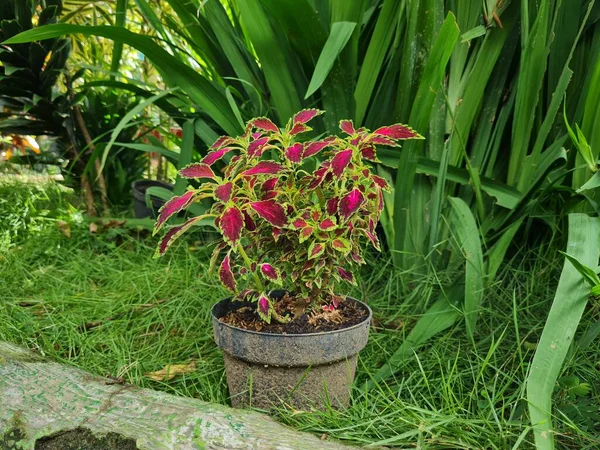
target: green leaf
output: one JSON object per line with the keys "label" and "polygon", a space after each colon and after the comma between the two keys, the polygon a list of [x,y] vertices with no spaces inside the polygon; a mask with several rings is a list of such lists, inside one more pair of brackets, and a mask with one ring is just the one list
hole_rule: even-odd
{"label": "green leaf", "polygon": [[322,50],[314,70],[313,75],[306,93],[304,99],[308,98],[318,89],[319,89],[327,77],[334,63],[352,35],[352,34],[357,23],[351,22],[335,22],[332,26],[330,34]]}
{"label": "green leaf", "polygon": [[600,285],[600,278],[594,270],[578,261],[576,258],[564,252],[560,251],[571,263],[577,270],[590,286],[590,287],[594,287]]}
{"label": "green leaf", "polygon": [[[552,421],[552,394],[566,356],[588,301],[589,287],[584,283],[581,275],[570,261],[566,258],[555,296],[532,362],[527,382],[527,398],[531,423],[534,430],[535,445],[538,450],[551,450],[555,449]],[[584,265],[593,267],[597,266],[600,255],[600,221],[596,218],[581,214],[570,214],[569,219],[569,232],[567,251],[574,259]]]}
{"label": "green leaf", "polygon": [[450,201],[452,208],[451,223],[451,230],[458,241],[458,244],[466,261],[465,278],[465,298],[463,307],[467,332],[472,341],[474,340],[474,335],[477,318],[483,298],[485,273],[482,250],[479,234],[479,230],[469,207],[462,199],[455,197],[450,197]]}
{"label": "green leaf", "polygon": [[576,190],[577,193],[581,193],[585,191],[592,190],[597,188],[600,187],[600,171],[596,171],[593,175],[586,183]]}

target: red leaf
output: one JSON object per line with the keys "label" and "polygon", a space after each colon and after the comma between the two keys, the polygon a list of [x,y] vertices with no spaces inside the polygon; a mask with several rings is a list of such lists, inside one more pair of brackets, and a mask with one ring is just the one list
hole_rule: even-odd
{"label": "red leaf", "polygon": [[373,134],[381,136],[385,136],[394,139],[404,139],[423,138],[418,133],[409,127],[405,125],[399,124],[393,124],[395,125],[381,127],[374,131]]}
{"label": "red leaf", "polygon": [[292,222],[292,226],[293,224],[294,228],[299,229],[306,227],[308,225],[306,221],[305,220],[301,218],[297,218]]}
{"label": "red leaf", "polygon": [[234,142],[234,139],[228,136],[221,136],[211,145],[210,149],[217,149],[224,146]]}
{"label": "red leaf", "polygon": [[156,251],[155,256],[163,256],[168,249],[176,239],[193,225],[197,221],[204,218],[206,216],[199,216],[188,220],[182,225],[171,228],[165,235],[161,241]]}
{"label": "red leaf", "polygon": [[272,311],[272,307],[269,300],[265,294],[261,294],[258,299],[258,306],[257,311],[259,315],[265,322],[270,323]]}
{"label": "red leaf", "polygon": [[256,229],[256,225],[252,218],[250,216],[246,211],[243,211],[244,221],[245,228],[249,231],[253,231]]}
{"label": "red leaf", "polygon": [[367,230],[363,230],[369,239],[372,243],[375,248],[379,250],[380,248],[379,240],[376,235],[372,233]]}
{"label": "red leaf", "polygon": [[294,125],[307,123],[315,117],[324,113],[325,112],[317,109],[305,109],[295,114],[293,118],[293,123]]}
{"label": "red leaf", "polygon": [[201,163],[196,163],[187,166],[180,170],[179,173],[182,177],[187,178],[207,178],[214,179],[215,175],[211,168],[207,164]]}
{"label": "red leaf", "polygon": [[275,187],[276,184],[278,180],[277,176],[266,181],[262,184],[262,187],[263,191],[267,192],[272,191]]}
{"label": "red leaf", "polygon": [[302,157],[303,145],[300,143],[295,143],[286,149],[285,152],[287,159],[294,163],[299,163],[302,161]]}
{"label": "red leaf", "polygon": [[201,162],[207,165],[211,165],[215,162],[219,160],[227,153],[234,149],[227,147],[223,147],[225,148],[220,148],[220,149],[209,153],[203,158]]}
{"label": "red leaf", "polygon": [[231,268],[230,254],[228,253],[223,260],[219,269],[219,278],[221,282],[225,287],[233,292],[237,292],[237,288],[236,284]]}
{"label": "red leaf", "polygon": [[328,218],[319,223],[319,229],[323,230],[324,231],[328,231],[336,227],[336,224],[332,219]]}
{"label": "red leaf", "polygon": [[309,260],[316,258],[322,254],[324,254],[323,253],[325,249],[324,245],[320,243],[313,243],[310,247],[308,252],[310,252],[308,256]]}
{"label": "red leaf", "polygon": [[251,156],[260,156],[262,153],[263,148],[267,143],[269,141],[269,137],[263,137],[255,140],[250,143],[247,149],[248,154]]}
{"label": "red leaf", "polygon": [[309,226],[302,228],[300,235],[300,239],[299,240],[301,244],[303,242],[307,239],[313,234],[314,228],[315,227]]}
{"label": "red leaf", "polygon": [[259,217],[260,216],[276,227],[283,227],[287,222],[287,217],[283,208],[280,204],[273,200],[269,200],[265,201],[254,202],[249,205],[258,213]]}
{"label": "red leaf", "polygon": [[303,154],[303,158],[307,158],[313,156],[319,152],[324,148],[333,144],[331,140],[323,140],[321,141],[316,141],[309,144],[306,147]]}
{"label": "red leaf", "polygon": [[260,174],[276,174],[282,170],[283,170],[283,166],[277,163],[269,161],[261,161],[252,168],[242,173],[243,176],[248,176]]}
{"label": "red leaf", "polygon": [[352,149],[349,149],[338,152],[332,159],[331,162],[332,171],[335,176],[338,177],[342,174],[344,170],[348,165],[351,160],[352,156]]}
{"label": "red leaf", "polygon": [[341,130],[345,133],[349,135],[354,135],[356,132],[354,128],[353,123],[351,120],[341,120],[339,125]]}
{"label": "red leaf", "polygon": [[341,199],[339,207],[339,212],[341,216],[345,219],[347,219],[354,213],[359,209],[364,199],[363,195],[358,188],[354,188],[351,192],[347,194]]}
{"label": "red leaf", "polygon": [[331,216],[335,215],[338,209],[339,199],[340,198],[335,197],[330,199],[329,199],[326,204],[326,209],[328,214]]}
{"label": "red leaf", "polygon": [[382,189],[385,190],[389,190],[390,188],[386,180],[383,178],[376,175],[372,175],[372,178],[375,183]]}
{"label": "red leaf", "polygon": [[224,184],[219,186],[215,189],[215,197],[216,197],[220,200],[225,203],[229,201],[230,199],[233,185],[232,182],[228,182]]}
{"label": "red leaf", "polygon": [[293,136],[301,133],[306,132],[311,130],[311,128],[306,125],[305,126],[303,123],[299,123],[294,125],[289,134]]}
{"label": "red leaf", "polygon": [[347,271],[340,267],[337,268],[338,272],[338,273],[341,279],[347,281],[351,283],[354,283],[354,278],[352,273]]}
{"label": "red leaf", "polygon": [[337,238],[332,241],[332,247],[337,250],[342,252],[346,252],[350,251],[350,243],[346,240],[341,238]]}
{"label": "red leaf", "polygon": [[364,159],[375,162],[379,162],[378,161],[376,154],[375,147],[373,146],[366,146],[361,149],[361,154]]}
{"label": "red leaf", "polygon": [[184,209],[190,205],[193,201],[195,191],[191,190],[180,196],[174,197],[167,201],[164,206],[160,207],[159,216],[155,224],[154,233],[158,231],[170,217]]}
{"label": "red leaf", "polygon": [[277,126],[269,119],[265,117],[261,117],[253,120],[251,123],[253,126],[264,131],[279,132],[279,130]]}
{"label": "red leaf", "polygon": [[219,224],[220,229],[226,241],[233,245],[239,240],[244,221],[243,215],[237,208],[232,206],[226,210],[220,217]]}

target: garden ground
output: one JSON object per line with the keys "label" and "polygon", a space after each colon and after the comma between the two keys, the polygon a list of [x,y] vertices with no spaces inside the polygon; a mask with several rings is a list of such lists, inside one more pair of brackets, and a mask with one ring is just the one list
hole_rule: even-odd
{"label": "garden ground", "polygon": [[[226,293],[206,271],[211,248],[205,244],[206,236],[197,233],[182,241],[164,258],[152,259],[157,239],[144,229],[106,221],[90,226],[71,205],[74,200],[54,183],[3,182],[0,186],[0,291],[0,338],[27,346],[51,358],[105,376],[122,377],[128,383],[212,402],[228,402],[221,355],[213,342],[209,308]],[[453,273],[394,274],[386,255],[371,255],[353,295],[369,302],[376,318],[367,348],[361,353],[351,408],[343,412],[279,410],[277,419],[296,428],[359,445],[435,449],[504,449],[533,447],[524,391],[528,368],[556,289],[563,259],[552,247],[515,251],[493,287],[488,288],[473,345],[460,324],[431,340],[430,344],[409,355],[396,375],[366,391],[363,387],[377,369],[393,354],[413,325]],[[557,437],[559,448],[594,449],[600,448],[600,387],[598,383],[600,340],[587,339],[599,325],[598,306],[587,309],[555,392],[554,419],[561,434]],[[156,381],[147,374],[173,364],[196,365],[173,379]]]}

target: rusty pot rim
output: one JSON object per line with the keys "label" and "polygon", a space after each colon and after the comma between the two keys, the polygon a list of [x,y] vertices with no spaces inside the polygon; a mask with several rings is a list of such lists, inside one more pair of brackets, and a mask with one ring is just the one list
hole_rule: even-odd
{"label": "rusty pot rim", "polygon": [[300,337],[307,337],[324,335],[347,332],[364,326],[366,322],[370,322],[372,318],[372,309],[364,302],[349,296],[345,296],[347,300],[351,300],[359,304],[367,310],[368,315],[364,320],[356,324],[346,328],[342,328],[337,330],[333,330],[310,333],[287,334],[281,333],[272,333],[249,330],[231,325],[220,321],[220,317],[215,314],[216,307],[226,302],[232,302],[232,297],[228,297],[219,301],[220,302],[215,303],[211,309],[211,318],[217,321],[221,326],[241,332],[263,336],[273,336],[289,338]]}

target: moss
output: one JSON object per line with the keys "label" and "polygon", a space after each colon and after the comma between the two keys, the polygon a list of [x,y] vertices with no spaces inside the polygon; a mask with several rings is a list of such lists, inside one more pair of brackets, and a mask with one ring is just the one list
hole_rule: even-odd
{"label": "moss", "polygon": [[103,436],[95,436],[90,430],[83,428],[79,428],[72,430],[62,431],[51,436],[38,439],[35,444],[34,450],[139,450],[134,439],[128,438],[116,433],[109,433]]}

